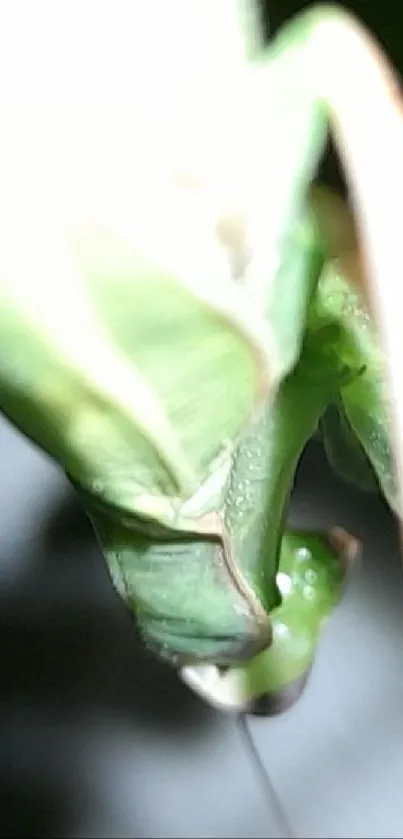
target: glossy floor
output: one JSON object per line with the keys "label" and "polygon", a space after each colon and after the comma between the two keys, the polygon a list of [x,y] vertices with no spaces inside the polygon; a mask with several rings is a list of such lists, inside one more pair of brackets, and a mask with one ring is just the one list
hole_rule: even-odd
{"label": "glossy floor", "polygon": [[[114,593],[88,524],[76,505],[60,472],[5,423],[0,423],[1,490],[0,531],[0,834],[15,837],[239,837],[282,836],[268,801],[256,779],[234,719],[211,712],[181,686],[171,672],[147,657],[135,641],[130,619]],[[309,686],[297,706],[280,718],[252,720],[253,736],[298,837],[399,837],[403,836],[403,584],[394,523],[378,501],[360,496],[331,478],[315,447],[304,458],[293,505],[292,520],[306,526],[345,525],[364,541],[363,559],[342,603],[325,631]]]}

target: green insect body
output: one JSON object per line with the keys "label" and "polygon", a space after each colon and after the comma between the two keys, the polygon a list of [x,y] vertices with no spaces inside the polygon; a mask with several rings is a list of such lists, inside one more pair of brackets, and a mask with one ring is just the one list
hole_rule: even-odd
{"label": "green insect body", "polygon": [[306,684],[314,659],[316,649],[324,624],[341,597],[351,565],[357,553],[357,544],[343,531],[335,532],[329,537],[307,532],[286,530],[282,538],[277,579],[281,595],[281,604],[271,612],[273,638],[270,646],[244,666],[227,669],[213,679],[211,672],[208,684],[208,694],[202,680],[197,680],[197,672],[186,671],[185,680],[219,709],[232,710],[242,698],[244,708],[258,714],[271,715],[287,710],[300,696]]}
{"label": "green insect body", "polygon": [[[154,526],[136,516],[120,518],[82,494],[118,590],[130,607],[134,608],[146,644],[177,666],[211,660],[222,666],[248,659],[271,643],[270,611],[281,601],[276,579],[285,512],[298,459],[329,399],[337,394],[341,373],[328,365],[320,331],[315,337],[316,355],[314,375],[303,354],[296,371],[286,377],[274,402],[267,400],[240,434],[237,442],[217,463],[217,472],[226,476],[215,483],[223,488],[215,503],[210,494],[208,515],[216,530],[206,534]],[[305,225],[297,228],[296,241],[305,245],[297,258],[291,251],[290,262],[300,282],[296,283],[293,271],[289,268],[289,276],[299,294],[293,304],[308,309],[323,262],[322,250],[308,218]],[[299,422],[295,424],[294,410],[298,410]],[[306,287],[305,298],[300,294]]]}
{"label": "green insect body", "polygon": [[226,530],[231,556],[226,555],[227,544],[219,539],[178,539],[177,534],[146,534],[141,532],[141,522],[136,522],[137,531],[117,523],[98,512],[90,514],[119,590],[128,604],[134,606],[147,643],[178,663],[211,659],[220,664],[241,660],[254,649],[264,648],[270,641],[270,612],[279,601],[276,576],[285,513],[298,460],[330,397],[336,395],[341,373],[328,370],[325,363],[320,379],[317,366],[312,382],[309,367],[304,368],[303,356],[299,369],[285,381],[275,402],[242,436],[233,456],[223,506],[216,510]]}
{"label": "green insect body", "polygon": [[[343,552],[324,548],[323,539],[312,534],[298,535],[284,530],[293,480],[300,456],[330,401],[337,399],[341,386],[352,376],[341,356],[329,351],[328,323],[307,335],[299,362],[282,384],[276,398],[243,433],[233,454],[223,505],[216,510],[226,528],[231,557],[225,555],[226,545],[218,540],[180,540],[167,534],[159,541],[154,534],[137,533],[96,514],[91,516],[118,590],[130,606],[134,607],[146,645],[180,668],[214,660],[218,666],[234,666],[267,648],[257,659],[259,669],[263,668],[267,693],[272,694],[299,679],[306,666],[312,662],[321,625],[342,591],[342,582],[348,570]],[[294,557],[292,564],[292,598],[283,602],[281,581],[289,571],[291,553]],[[309,632],[301,643],[301,630],[309,611],[310,615]],[[335,351],[343,333],[336,328],[333,332]],[[308,552],[311,564],[297,561]],[[288,626],[285,640],[279,627]],[[298,550],[290,550],[299,538]],[[281,653],[276,652],[281,634]],[[282,656],[286,644],[289,654]]]}
{"label": "green insect body", "polygon": [[343,480],[358,487],[362,491],[373,493],[379,491],[379,487],[374,470],[363,448],[348,419],[342,400],[339,396],[334,403],[328,406],[324,415],[320,422],[317,438],[322,441],[329,464],[335,473]]}
{"label": "green insect body", "polygon": [[319,284],[312,319],[322,323],[337,324],[341,331],[337,349],[338,357],[345,360],[356,373],[341,389],[337,403],[325,415],[322,425],[323,440],[331,464],[335,470],[352,482],[364,489],[379,489],[394,512],[398,512],[397,484],[390,442],[391,436],[391,422],[389,404],[386,388],[385,361],[374,326],[357,293],[330,264]]}
{"label": "green insect body", "polygon": [[[339,476],[363,490],[381,492],[394,512],[398,512],[397,487],[390,442],[390,420],[384,384],[384,362],[375,329],[364,309],[358,293],[328,263],[318,284],[311,308],[306,338],[306,369],[319,373],[322,362],[317,350],[318,335],[323,334],[323,377],[329,383],[339,367],[339,378],[332,393],[329,387],[318,412],[320,434],[331,466]],[[295,534],[286,529],[282,537],[279,564],[276,577],[282,596],[281,604],[270,611],[274,636],[271,647],[256,657],[242,672],[242,683],[233,685],[247,701],[262,694],[264,698],[262,709],[264,713],[277,713],[294,702],[304,685],[313,660],[324,622],[342,595],[345,582],[359,548],[354,539],[348,540],[340,553],[325,546],[322,538],[311,534]],[[313,406],[312,395],[303,381],[303,399],[293,397],[283,413],[280,440],[295,439],[302,424],[304,398]],[[304,363],[304,350],[295,372],[283,385],[272,409],[275,417],[283,395]],[[217,705],[226,694],[223,683],[217,691]],[[272,462],[282,454],[277,440]],[[282,497],[277,483],[273,496]],[[291,488],[292,480],[288,474],[287,485]]]}
{"label": "green insect body", "polygon": [[[241,697],[245,706],[262,694],[264,714],[283,710],[296,699],[306,682],[324,623],[339,600],[358,550],[356,540],[346,534],[341,540],[310,533],[293,532],[286,528],[287,507],[300,454],[318,426],[331,465],[339,475],[362,488],[389,493],[391,508],[395,498],[395,478],[389,466],[392,461],[390,449],[387,404],[379,388],[382,359],[374,329],[365,315],[359,297],[330,265],[326,265],[312,300],[305,339],[300,358],[292,373],[286,377],[258,429],[250,427],[248,443],[236,452],[234,462],[242,465],[240,483],[230,482],[228,519],[232,518],[236,528],[232,535],[234,547],[239,543],[238,562],[261,555],[261,560],[245,569],[248,579],[270,615],[272,631],[271,644],[241,669],[236,666],[220,677],[214,687],[209,680],[210,700],[219,707],[230,707],[234,696]],[[377,429],[377,445],[374,450],[374,426],[370,424],[353,425],[355,414],[350,421],[350,404],[364,379],[366,393],[371,394],[372,420]],[[203,696],[207,686],[197,678],[197,669],[185,673],[185,680]],[[248,513],[255,526],[248,528]],[[256,534],[260,547],[256,553]],[[251,479],[256,469],[256,483]],[[230,492],[236,485],[239,492]]]}
{"label": "green insect body", "polygon": [[[322,628],[340,598],[358,544],[339,528],[326,536],[287,529],[288,506],[300,456],[312,435],[319,432],[332,468],[365,489],[379,489],[393,510],[398,511],[398,496],[390,445],[390,422],[385,386],[384,359],[375,330],[359,299],[332,260],[310,188],[326,139],[329,107],[304,72],[304,49],[323,21],[338,28],[336,11],[308,14],[281,34],[267,53],[245,67],[246,89],[243,105],[251,120],[247,135],[258,137],[261,169],[251,164],[245,173],[257,190],[243,193],[246,219],[242,231],[251,242],[252,256],[231,227],[225,202],[212,212],[204,191],[194,193],[167,173],[158,184],[150,177],[148,195],[124,194],[130,212],[120,233],[120,211],[84,225],[62,215],[54,224],[30,206],[23,191],[19,199],[0,191],[2,242],[0,250],[0,407],[10,420],[64,469],[91,521],[117,591],[135,616],[147,647],[179,670],[187,683],[219,708],[238,709],[265,695],[273,712],[287,706],[300,690],[313,661]],[[256,91],[268,96],[269,121],[248,105]]]}
{"label": "green insect body", "polygon": [[[269,650],[262,653],[250,666],[249,672],[253,687],[253,695],[268,693],[272,695],[295,683],[306,674],[313,662],[314,655],[321,631],[327,618],[341,597],[349,570],[349,558],[353,559],[354,544],[350,544],[344,553],[342,544],[337,546],[336,537],[333,545],[331,539],[314,533],[286,530],[282,538],[279,567],[277,578],[282,598],[281,605],[272,612],[273,634],[273,643]],[[266,670],[266,677],[258,689],[259,680]]]}

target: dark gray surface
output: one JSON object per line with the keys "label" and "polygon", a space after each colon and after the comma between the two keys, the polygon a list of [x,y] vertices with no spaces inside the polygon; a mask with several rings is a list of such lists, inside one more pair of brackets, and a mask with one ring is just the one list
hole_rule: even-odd
{"label": "dark gray surface", "polygon": [[[0,752],[0,834],[15,837],[260,837],[281,835],[246,755],[234,720],[207,709],[181,686],[172,672],[146,656],[135,640],[129,616],[114,593],[88,524],[77,506],[61,473],[5,423],[0,421],[1,483],[0,528],[0,651],[1,707]],[[308,689],[296,708],[276,720],[252,720],[252,730],[262,756],[299,837],[402,837],[403,829],[403,590],[394,522],[378,501],[363,497],[333,480],[314,447],[303,460],[291,517],[299,524],[322,526],[342,524],[364,539],[364,557],[343,601],[324,634]]]}

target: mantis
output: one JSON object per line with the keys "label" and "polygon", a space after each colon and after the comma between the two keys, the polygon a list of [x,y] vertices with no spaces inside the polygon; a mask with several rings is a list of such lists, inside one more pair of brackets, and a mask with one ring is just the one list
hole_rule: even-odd
{"label": "mantis", "polygon": [[[9,157],[1,169],[0,228],[0,407],[9,420],[62,467],[88,515],[118,593],[133,612],[147,647],[176,669],[183,680],[206,701],[223,711],[250,710],[273,714],[292,706],[305,686],[324,624],[341,596],[359,547],[354,537],[336,526],[328,535],[288,529],[287,510],[299,459],[312,434],[319,433],[333,469],[364,488],[381,492],[397,516],[401,509],[402,400],[399,395],[399,334],[393,309],[393,279],[399,266],[396,229],[381,214],[393,189],[398,196],[400,171],[388,178],[388,167],[399,158],[402,127],[396,108],[393,74],[367,34],[350,15],[324,5],[304,13],[286,25],[268,49],[262,49],[238,3],[227,3],[231,32],[243,33],[242,50],[234,49],[233,66],[209,88],[211,121],[225,108],[222,131],[196,137],[207,117],[196,94],[196,130],[180,113],[183,101],[175,97],[172,122],[138,104],[107,112],[79,110],[79,141],[62,167],[52,147],[62,140],[52,122],[23,163],[12,155],[15,118],[2,141]],[[334,246],[338,216],[334,198],[314,181],[329,130],[334,130],[350,182],[357,238],[367,263],[363,272],[351,271],[350,252]],[[101,134],[109,118],[117,120],[111,135],[127,130],[134,146],[124,164],[115,156],[108,170],[101,153],[93,155],[92,132]],[[354,72],[347,91],[336,66],[339,53]],[[387,149],[386,171],[378,178],[376,166],[381,148]],[[379,108],[381,139],[368,130]],[[363,95],[371,87],[371,105]],[[60,109],[65,121],[73,112]]]}

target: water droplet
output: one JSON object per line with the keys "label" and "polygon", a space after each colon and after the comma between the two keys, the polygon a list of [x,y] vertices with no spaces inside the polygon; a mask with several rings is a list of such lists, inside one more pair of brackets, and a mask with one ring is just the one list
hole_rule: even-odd
{"label": "water droplet", "polygon": [[311,554],[308,548],[306,547],[302,547],[297,550],[297,556],[298,560],[302,561],[306,561],[310,560],[311,556]]}
{"label": "water droplet", "polygon": [[292,592],[293,586],[292,578],[287,574],[283,572],[279,572],[277,575],[276,581],[282,595],[283,596],[287,596]]}
{"label": "water droplet", "polygon": [[286,638],[290,633],[289,629],[287,625],[281,622],[276,622],[276,624],[274,630],[275,636],[278,638]]}
{"label": "water droplet", "polygon": [[317,581],[317,573],[311,568],[310,568],[306,570],[305,575],[305,579],[308,583],[312,585],[313,584]]}

